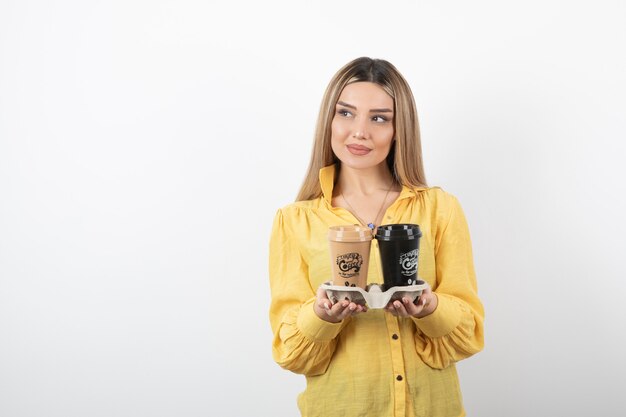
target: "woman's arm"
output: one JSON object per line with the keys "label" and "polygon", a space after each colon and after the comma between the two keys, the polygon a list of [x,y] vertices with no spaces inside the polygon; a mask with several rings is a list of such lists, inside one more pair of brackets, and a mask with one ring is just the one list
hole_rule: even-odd
{"label": "woman's arm", "polygon": [[[293,372],[309,375],[318,375],[325,372],[331,359],[337,342],[336,337],[344,326],[350,321],[349,317],[338,323],[334,323],[321,319],[314,310],[316,300],[316,291],[311,287],[308,277],[308,266],[294,236],[294,230],[282,210],[279,210],[275,218],[270,241],[270,254],[269,265],[271,296],[270,319],[273,335],[273,357],[280,366]],[[339,307],[334,305],[335,314]]]}
{"label": "woman's arm", "polygon": [[478,297],[470,237],[466,220],[460,205],[455,197],[445,193],[446,201],[446,212],[437,228],[435,239],[436,284],[434,290],[437,306],[433,312],[421,318],[411,317],[416,327],[415,340],[417,352],[424,362],[434,368],[444,368],[455,362],[468,357],[482,350],[484,344],[483,331],[484,309]]}

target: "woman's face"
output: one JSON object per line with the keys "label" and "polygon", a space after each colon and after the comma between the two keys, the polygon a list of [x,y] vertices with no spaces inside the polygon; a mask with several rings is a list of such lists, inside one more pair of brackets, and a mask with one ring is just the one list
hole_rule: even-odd
{"label": "woman's face", "polygon": [[355,82],[345,86],[339,97],[331,125],[331,145],[334,153],[341,163],[353,168],[360,169],[373,167],[385,162],[393,141],[394,133],[394,100],[377,84],[370,82]]}

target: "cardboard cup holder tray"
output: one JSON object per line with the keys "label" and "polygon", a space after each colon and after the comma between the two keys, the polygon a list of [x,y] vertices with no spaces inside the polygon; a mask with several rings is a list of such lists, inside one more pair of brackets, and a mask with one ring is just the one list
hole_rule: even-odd
{"label": "cardboard cup holder tray", "polygon": [[366,305],[371,309],[379,309],[383,308],[392,300],[400,299],[404,297],[408,297],[414,302],[418,299],[424,289],[428,287],[427,283],[418,279],[416,285],[402,286],[395,286],[383,291],[382,285],[376,284],[369,284],[365,290],[359,287],[350,287],[333,285],[329,282],[324,283],[320,286],[325,290],[328,297],[333,304],[342,300],[347,300],[362,305]]}

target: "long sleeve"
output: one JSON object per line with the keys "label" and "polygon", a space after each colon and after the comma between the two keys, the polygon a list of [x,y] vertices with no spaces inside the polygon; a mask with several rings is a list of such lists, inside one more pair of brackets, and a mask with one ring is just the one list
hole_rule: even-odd
{"label": "long sleeve", "polygon": [[484,344],[483,331],[484,309],[478,297],[469,232],[466,220],[460,205],[456,199],[448,194],[449,202],[449,211],[442,219],[436,232],[435,241],[436,283],[434,290],[438,298],[438,308],[431,314],[421,319],[412,319],[416,327],[415,341],[417,353],[425,363],[434,368],[443,369],[455,362],[473,355],[482,349]]}
{"label": "long sleeve", "polygon": [[270,321],[273,333],[273,358],[280,366],[291,371],[311,376],[324,373],[329,364],[336,346],[336,337],[349,320],[336,324],[327,322],[319,318],[313,310],[316,289],[312,288],[308,276],[308,266],[299,247],[294,231],[289,225],[283,211],[279,209],[274,221],[270,242],[270,252],[269,267],[271,296]]}

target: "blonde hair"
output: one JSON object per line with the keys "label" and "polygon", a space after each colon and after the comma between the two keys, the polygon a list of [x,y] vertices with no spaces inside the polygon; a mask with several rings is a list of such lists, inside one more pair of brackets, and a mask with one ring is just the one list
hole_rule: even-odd
{"label": "blonde hair", "polygon": [[324,167],[339,162],[331,149],[331,125],[335,112],[335,106],[344,87],[350,83],[367,81],[380,85],[394,100],[394,125],[395,139],[387,159],[387,163],[395,181],[399,184],[414,188],[426,185],[422,156],[419,126],[414,98],[406,80],[392,64],[385,60],[362,57],[350,62],[340,69],[331,80],[323,97],[316,126],[314,142],[311,158],[306,175],[297,197],[295,201],[308,200],[318,198],[322,192],[318,178],[319,170]]}

